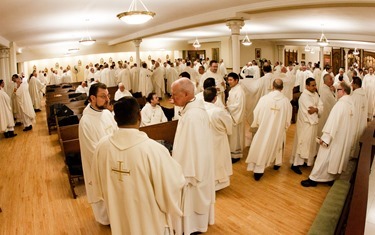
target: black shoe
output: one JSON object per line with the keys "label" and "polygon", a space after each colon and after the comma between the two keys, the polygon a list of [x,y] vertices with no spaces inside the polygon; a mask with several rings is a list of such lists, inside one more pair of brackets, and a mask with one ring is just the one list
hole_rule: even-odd
{"label": "black shoe", "polygon": [[327,183],[329,186],[333,186],[334,182],[334,180],[332,181],[327,182]]}
{"label": "black shoe", "polygon": [[254,179],[257,181],[259,181],[264,174],[265,173],[254,173]]}
{"label": "black shoe", "polygon": [[31,130],[32,130],[32,125],[26,127],[22,130],[25,132]]}
{"label": "black shoe", "polygon": [[275,170],[280,170],[278,169],[282,166],[274,165],[273,168]]}
{"label": "black shoe", "polygon": [[317,186],[317,182],[310,179],[305,180],[301,181],[301,185],[304,187],[315,187]]}
{"label": "black shoe", "polygon": [[41,110],[39,109],[34,109],[35,112],[41,112]]}
{"label": "black shoe", "polygon": [[9,137],[7,138],[12,138],[18,135],[13,132],[15,131],[9,131],[8,134]]}
{"label": "black shoe", "polygon": [[4,132],[4,137],[7,138],[11,138],[9,136],[9,132]]}
{"label": "black shoe", "polygon": [[292,165],[291,168],[295,173],[301,175],[302,173],[302,172],[299,167],[300,166],[296,166]]}
{"label": "black shoe", "polygon": [[304,164],[303,163],[302,167],[308,167],[307,163],[305,161]]}
{"label": "black shoe", "polygon": [[21,122],[17,122],[16,121],[15,126],[21,126],[23,124]]}
{"label": "black shoe", "polygon": [[231,158],[232,162],[232,164],[236,163],[236,162],[240,161],[240,158]]}

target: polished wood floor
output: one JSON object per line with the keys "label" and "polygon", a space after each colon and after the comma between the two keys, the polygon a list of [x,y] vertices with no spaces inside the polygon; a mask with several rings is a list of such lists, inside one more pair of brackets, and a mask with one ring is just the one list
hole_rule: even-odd
{"label": "polished wood floor", "polygon": [[[17,127],[15,132],[19,135],[12,139],[5,139],[0,136],[0,234],[110,234],[110,226],[102,226],[95,222],[91,209],[87,202],[83,183],[77,189],[78,199],[73,199],[70,190],[62,155],[56,133],[48,135],[45,117],[45,109],[37,115],[37,122],[32,131],[22,133],[22,127]],[[252,178],[252,173],[246,171],[245,158],[233,165],[234,171],[230,187],[217,192],[215,220],[215,225],[209,227],[207,234],[219,235],[224,234],[306,234],[314,219],[330,187],[323,185],[319,185],[315,188],[304,188],[300,186],[300,181],[308,177],[311,168],[303,168],[303,175],[297,175],[290,170],[289,159],[295,127],[293,124],[288,130],[287,143],[283,166],[278,171],[267,169],[262,179],[257,182]]]}

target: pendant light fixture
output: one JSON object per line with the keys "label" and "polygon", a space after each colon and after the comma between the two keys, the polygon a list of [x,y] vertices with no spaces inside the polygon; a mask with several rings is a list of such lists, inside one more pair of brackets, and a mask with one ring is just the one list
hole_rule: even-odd
{"label": "pendant light fixture", "polygon": [[242,41],[242,44],[245,46],[250,46],[252,43],[249,38],[247,34],[246,35]]}
{"label": "pendant light fixture", "polygon": [[322,33],[320,39],[317,40],[318,45],[323,47],[328,46],[329,42],[326,36],[324,35],[323,28],[324,25],[322,25]]}
{"label": "pendant light fixture", "polygon": [[[128,11],[123,12],[118,14],[117,17],[121,20],[128,24],[142,24],[147,22],[153,18],[156,14],[157,13],[149,11],[142,1],[140,0],[132,0],[131,4],[128,10]],[[138,1],[142,6],[144,10],[138,10],[137,5]]]}
{"label": "pendant light fixture", "polygon": [[196,50],[197,49],[201,47],[201,45],[198,40],[197,37],[193,44],[193,46]]}
{"label": "pendant light fixture", "polygon": [[95,39],[92,39],[88,31],[88,25],[89,19],[86,19],[86,29],[83,36],[79,42],[81,44],[87,46],[93,45],[96,41]]}

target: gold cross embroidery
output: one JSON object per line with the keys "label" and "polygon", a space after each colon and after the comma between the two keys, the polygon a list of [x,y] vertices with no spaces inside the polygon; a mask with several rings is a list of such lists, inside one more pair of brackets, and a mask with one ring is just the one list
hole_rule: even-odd
{"label": "gold cross embroidery", "polygon": [[126,169],[122,169],[122,165],[123,163],[122,161],[118,161],[118,169],[114,168],[112,168],[112,172],[113,171],[118,174],[119,178],[118,177],[119,181],[123,181],[122,178],[122,174],[129,175],[130,175],[130,170]]}
{"label": "gold cross embroidery", "polygon": [[275,103],[273,108],[272,106],[271,109],[273,111],[279,111],[280,109],[276,107],[276,104]]}

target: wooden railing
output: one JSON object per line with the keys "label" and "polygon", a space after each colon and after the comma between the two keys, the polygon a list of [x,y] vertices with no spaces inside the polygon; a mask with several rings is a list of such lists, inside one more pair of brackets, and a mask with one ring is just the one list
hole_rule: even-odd
{"label": "wooden railing", "polygon": [[365,131],[360,140],[360,147],[361,145],[360,153],[357,164],[356,169],[354,172],[353,177],[351,181],[352,185],[347,197],[346,207],[343,211],[342,218],[343,223],[337,227],[336,234],[359,235],[363,235],[365,230],[368,195],[369,180],[369,176],[375,152],[375,120],[374,122],[369,123]]}

